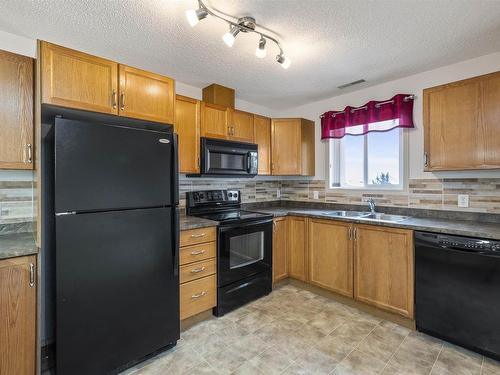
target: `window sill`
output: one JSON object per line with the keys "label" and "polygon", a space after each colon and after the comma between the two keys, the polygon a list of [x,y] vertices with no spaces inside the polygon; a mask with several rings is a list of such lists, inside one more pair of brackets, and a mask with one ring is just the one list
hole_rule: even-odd
{"label": "window sill", "polygon": [[350,193],[348,192],[363,193],[386,193],[403,194],[407,192],[407,190],[405,187],[391,188],[369,188],[363,187],[359,188],[349,187],[326,187],[327,191],[336,192],[343,192]]}

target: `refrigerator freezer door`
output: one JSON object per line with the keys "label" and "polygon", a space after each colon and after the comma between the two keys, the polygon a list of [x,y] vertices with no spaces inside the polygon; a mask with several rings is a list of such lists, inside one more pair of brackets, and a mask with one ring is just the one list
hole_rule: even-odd
{"label": "refrigerator freezer door", "polygon": [[175,151],[173,134],[149,130],[56,118],[55,123],[55,212],[92,211],[147,207],[171,206],[175,204],[175,192],[173,175],[175,170]]}
{"label": "refrigerator freezer door", "polygon": [[57,216],[56,221],[56,302],[57,374],[105,374],[176,342],[179,338],[179,278],[174,266],[178,264],[174,233],[175,208],[156,208]]}

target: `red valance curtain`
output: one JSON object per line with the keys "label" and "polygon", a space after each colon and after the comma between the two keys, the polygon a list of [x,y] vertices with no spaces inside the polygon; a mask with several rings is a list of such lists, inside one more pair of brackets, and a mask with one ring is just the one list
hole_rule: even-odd
{"label": "red valance curtain", "polygon": [[414,128],[413,117],[413,106],[414,96],[407,94],[398,94],[388,100],[382,101],[371,101],[360,107],[354,107],[348,106],[342,111],[329,111],[320,116],[321,120],[322,140],[334,138],[343,138],[346,134],[357,135],[362,135],[374,131],[387,131],[397,127],[402,128]]}

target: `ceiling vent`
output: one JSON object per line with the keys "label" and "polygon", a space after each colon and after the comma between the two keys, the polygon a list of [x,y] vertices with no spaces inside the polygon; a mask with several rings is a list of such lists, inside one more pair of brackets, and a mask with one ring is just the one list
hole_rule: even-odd
{"label": "ceiling vent", "polygon": [[359,84],[366,82],[366,80],[365,79],[362,79],[338,86],[339,89],[342,89]]}

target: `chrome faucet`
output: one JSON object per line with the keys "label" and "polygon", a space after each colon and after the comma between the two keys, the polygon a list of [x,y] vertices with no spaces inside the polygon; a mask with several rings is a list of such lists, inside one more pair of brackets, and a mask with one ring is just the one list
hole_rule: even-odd
{"label": "chrome faucet", "polygon": [[370,198],[365,201],[368,203],[371,213],[374,214],[375,212],[376,204],[373,198]]}

